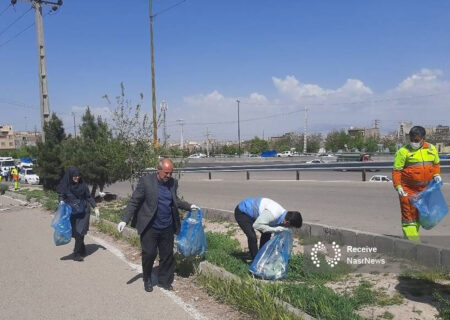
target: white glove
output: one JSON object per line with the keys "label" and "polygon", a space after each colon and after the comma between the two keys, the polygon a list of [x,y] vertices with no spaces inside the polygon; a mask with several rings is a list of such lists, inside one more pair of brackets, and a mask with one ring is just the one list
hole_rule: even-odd
{"label": "white glove", "polygon": [[122,221],[122,222],[119,223],[117,227],[117,230],[120,232],[122,232],[124,229],[126,225],[126,223]]}
{"label": "white glove", "polygon": [[435,175],[437,176],[433,176],[435,177],[433,178],[436,183],[438,183],[442,182],[442,179],[440,175]]}
{"label": "white glove", "polygon": [[65,202],[61,200],[59,203],[59,205],[61,205],[65,204]]}
{"label": "white glove", "polygon": [[280,226],[278,226],[274,228],[275,230],[275,232],[282,232],[286,230],[287,230],[287,228]]}
{"label": "white glove", "polygon": [[409,195],[404,191],[402,187],[399,187],[397,190],[398,194],[403,197],[404,197]]}
{"label": "white glove", "polygon": [[192,204],[191,206],[191,210],[200,210],[200,207],[196,206],[198,205]]}
{"label": "white glove", "polygon": [[94,209],[95,217],[98,218],[99,218],[100,213],[98,208],[96,206]]}

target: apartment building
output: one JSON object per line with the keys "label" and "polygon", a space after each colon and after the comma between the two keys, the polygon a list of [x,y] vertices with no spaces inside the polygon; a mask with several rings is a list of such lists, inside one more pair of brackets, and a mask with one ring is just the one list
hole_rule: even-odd
{"label": "apartment building", "polygon": [[0,150],[12,150],[16,148],[15,144],[14,133],[13,129],[11,125],[0,125]]}

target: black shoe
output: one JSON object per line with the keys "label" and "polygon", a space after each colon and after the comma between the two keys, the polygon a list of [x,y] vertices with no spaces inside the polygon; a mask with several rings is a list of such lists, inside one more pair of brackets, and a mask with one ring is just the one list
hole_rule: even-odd
{"label": "black shoe", "polygon": [[73,261],[74,259],[74,261],[78,261],[79,262],[84,261],[84,258],[80,255],[82,254],[76,253],[74,253]]}
{"label": "black shoe", "polygon": [[153,286],[151,280],[152,279],[147,279],[149,280],[144,280],[144,288],[146,292],[152,292],[153,290]]}
{"label": "black shoe", "polygon": [[170,285],[166,285],[158,284],[158,288],[159,287],[162,289],[169,291],[173,291],[173,286],[169,284]]}

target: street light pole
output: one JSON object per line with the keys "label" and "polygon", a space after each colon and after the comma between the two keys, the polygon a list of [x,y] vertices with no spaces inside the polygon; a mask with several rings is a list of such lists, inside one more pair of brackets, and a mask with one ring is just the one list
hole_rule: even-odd
{"label": "street light pole", "polygon": [[238,108],[237,111],[238,109],[238,155],[240,158],[241,154],[241,147],[240,130],[240,100],[236,100]]}

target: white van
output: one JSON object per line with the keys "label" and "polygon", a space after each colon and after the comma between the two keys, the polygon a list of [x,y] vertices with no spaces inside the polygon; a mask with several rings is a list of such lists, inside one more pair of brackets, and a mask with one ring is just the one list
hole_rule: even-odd
{"label": "white van", "polygon": [[15,167],[15,162],[13,158],[11,157],[0,157],[0,168],[2,172],[4,171],[8,171],[8,172]]}

